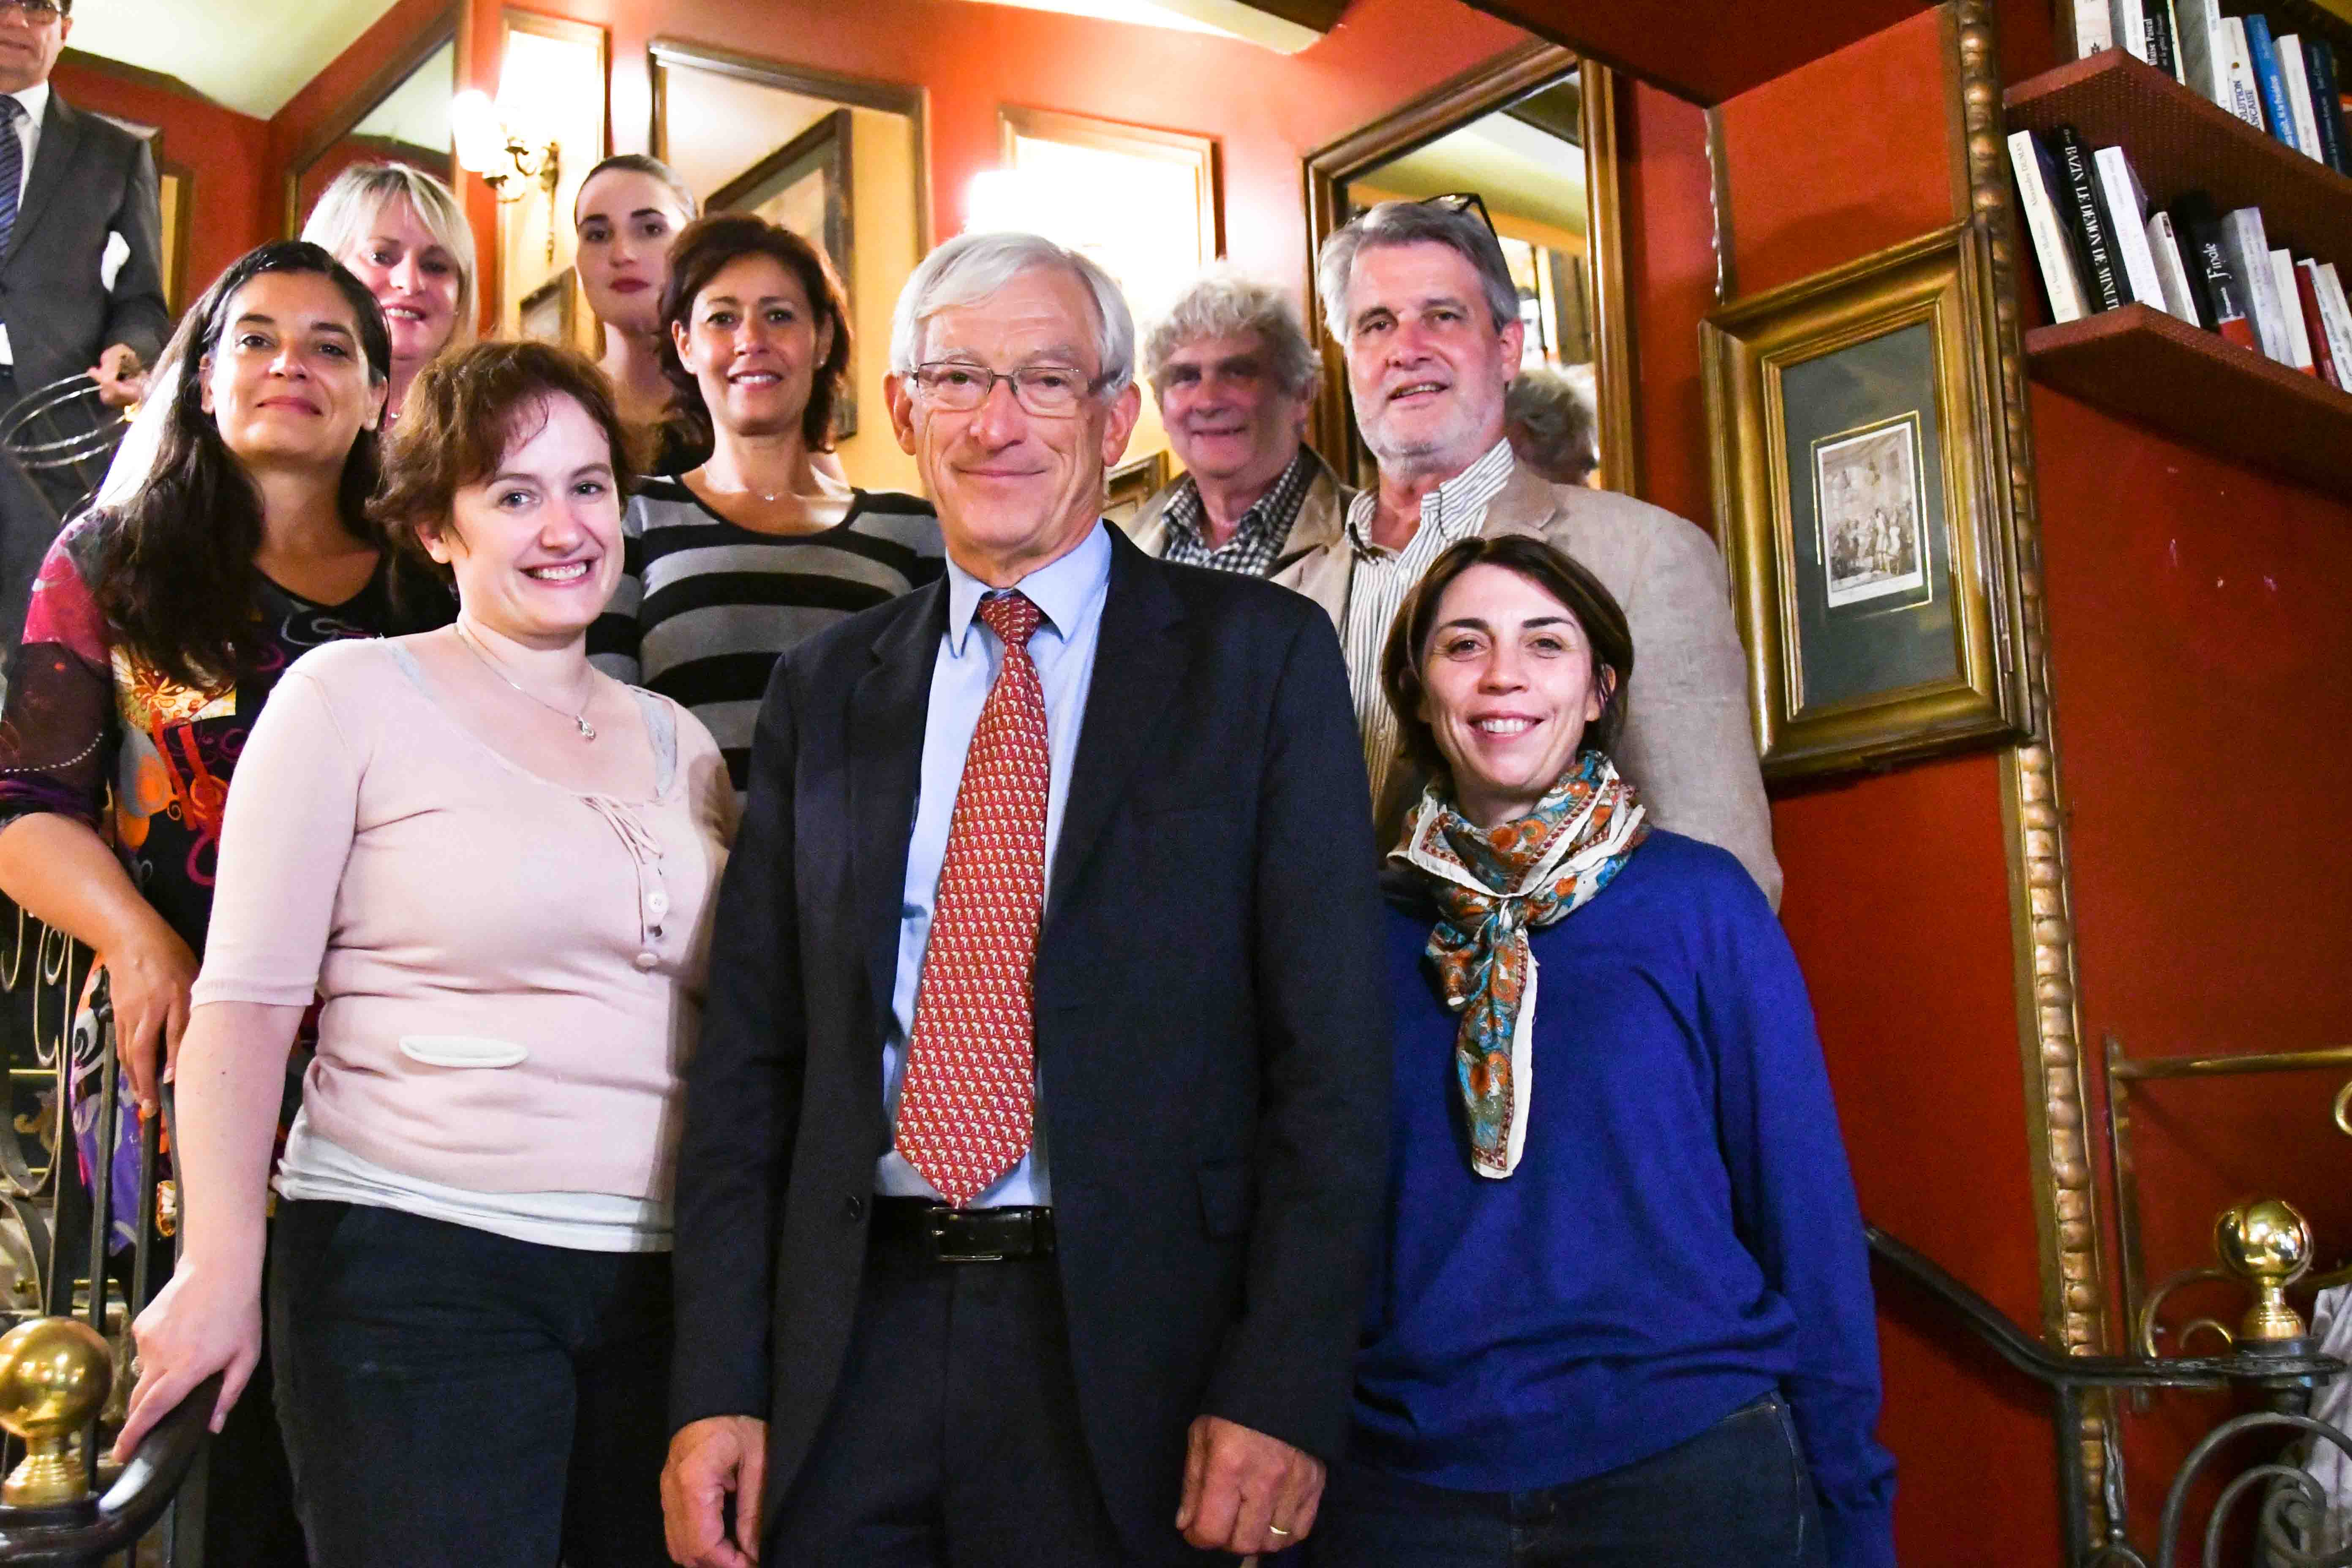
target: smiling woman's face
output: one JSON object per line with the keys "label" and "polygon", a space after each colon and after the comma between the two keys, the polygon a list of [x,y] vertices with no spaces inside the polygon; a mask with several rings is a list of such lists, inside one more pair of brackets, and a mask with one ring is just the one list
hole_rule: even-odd
{"label": "smiling woman's face", "polygon": [[716,272],[693,298],[689,319],[674,329],[675,345],[682,364],[698,381],[707,408],[718,426],[739,435],[774,435],[797,428],[808,406],[816,367],[831,353],[832,322],[819,321],[802,280],[772,256],[756,252],[739,257]]}
{"label": "smiling woman's face", "polygon": [[211,416],[226,447],[244,466],[313,465],[341,468],[361,427],[374,426],[383,407],[385,388],[371,379],[351,304],[331,279],[317,272],[262,272],[243,285],[228,301],[219,341],[200,363],[200,406]]}
{"label": "smiling woman's face", "polygon": [[1421,712],[1453,777],[1456,807],[1473,823],[1489,827],[1528,815],[1574,763],[1586,725],[1600,719],[1606,689],[1597,680],[1591,641],[1571,610],[1531,579],[1500,565],[1481,563],[1462,573],[1442,595],[1422,658],[1423,695]]}
{"label": "smiling woman's face", "polygon": [[463,279],[461,264],[435,237],[405,197],[396,196],[380,207],[375,218],[339,259],[366,286],[384,312],[395,367],[418,367],[446,345],[456,331]]}
{"label": "smiling woman's face", "polygon": [[569,395],[554,395],[520,410],[497,471],[457,490],[449,523],[424,539],[429,553],[452,569],[462,613],[476,624],[528,647],[562,647],[581,637],[608,602],[621,572],[621,499],[604,428]]}

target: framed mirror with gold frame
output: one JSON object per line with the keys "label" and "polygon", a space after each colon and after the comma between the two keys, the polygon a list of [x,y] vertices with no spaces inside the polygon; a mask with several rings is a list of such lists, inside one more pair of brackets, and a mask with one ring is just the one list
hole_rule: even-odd
{"label": "framed mirror with gold frame", "polygon": [[[1314,305],[1314,258],[1325,238],[1358,213],[1384,199],[1414,200],[1470,190],[1479,194],[1518,284],[1527,339],[1524,363],[1590,368],[1600,466],[1592,481],[1605,489],[1632,492],[1638,471],[1632,407],[1630,339],[1618,174],[1614,77],[1606,68],[1558,46],[1532,40],[1461,75],[1307,156],[1304,164],[1309,240],[1307,300]],[[1315,445],[1359,484],[1370,479],[1372,468],[1355,428],[1342,351],[1319,320],[1312,327],[1327,362],[1314,423]]]}

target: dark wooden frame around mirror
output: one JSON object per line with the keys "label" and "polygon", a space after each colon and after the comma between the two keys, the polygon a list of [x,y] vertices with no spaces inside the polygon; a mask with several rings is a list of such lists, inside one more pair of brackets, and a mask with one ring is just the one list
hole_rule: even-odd
{"label": "dark wooden frame around mirror", "polygon": [[1307,303],[1326,367],[1314,417],[1313,442],[1344,475],[1356,471],[1361,450],[1349,407],[1345,362],[1339,344],[1323,326],[1315,285],[1315,257],[1325,238],[1339,226],[1349,185],[1390,161],[1519,100],[1573,68],[1579,72],[1587,180],[1591,301],[1601,453],[1600,481],[1605,489],[1633,493],[1640,473],[1633,413],[1630,306],[1625,283],[1617,150],[1615,78],[1607,68],[1560,47],[1532,40],[1460,75],[1352,133],[1307,154],[1304,165],[1308,235]]}
{"label": "dark wooden frame around mirror", "polygon": [[[283,184],[286,237],[299,237],[305,216],[301,203],[300,184],[303,173],[352,132],[438,50],[457,38],[460,7],[454,4],[439,14],[409,45],[391,57],[348,100],[344,108],[304,142],[289,160]],[[449,84],[454,96],[457,82]],[[454,151],[450,160],[455,173]]]}

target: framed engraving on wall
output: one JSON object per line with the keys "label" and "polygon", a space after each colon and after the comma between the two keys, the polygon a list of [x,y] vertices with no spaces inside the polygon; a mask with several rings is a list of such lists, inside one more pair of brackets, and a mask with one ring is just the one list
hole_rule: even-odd
{"label": "framed engraving on wall", "polygon": [[518,336],[568,346],[581,346],[579,323],[580,310],[575,268],[568,267],[524,296],[519,306]]}
{"label": "framed engraving on wall", "polygon": [[1996,355],[1990,250],[1979,226],[1962,224],[1716,311],[1701,326],[1717,514],[1749,666],[1751,710],[1765,774],[1779,779],[1880,765],[2021,735],[2030,712],[2015,639],[2020,584]]}

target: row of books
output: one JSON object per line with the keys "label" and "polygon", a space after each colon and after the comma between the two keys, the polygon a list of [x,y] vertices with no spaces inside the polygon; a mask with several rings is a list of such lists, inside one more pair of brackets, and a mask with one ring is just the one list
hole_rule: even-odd
{"label": "row of books", "polygon": [[2249,205],[2223,215],[2203,191],[2190,191],[2165,208],[2152,209],[2122,147],[2090,148],[2071,124],[2045,135],[2025,129],[2011,133],[2009,149],[2021,204],[2054,322],[2137,302],[2148,305],[2352,392],[2352,311],[2336,266],[2270,246],[2260,208]]}
{"label": "row of books", "polygon": [[2275,33],[2265,15],[2222,16],[2216,0],[2074,0],[2078,56],[2085,58],[2103,49],[2120,48],[2164,71],[2256,128],[2342,174],[2352,176],[2352,128],[2347,128],[2341,79],[2332,46],[2322,37]]}

